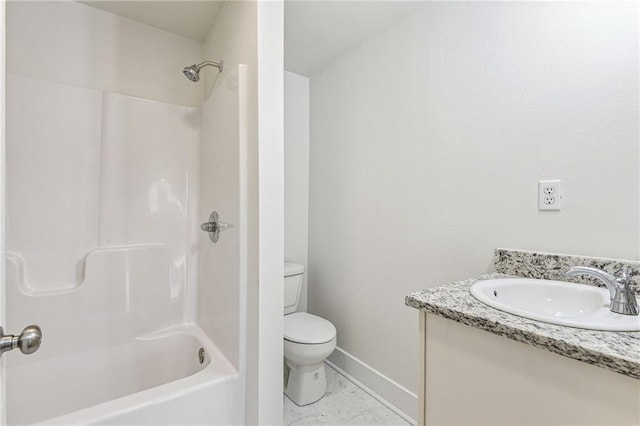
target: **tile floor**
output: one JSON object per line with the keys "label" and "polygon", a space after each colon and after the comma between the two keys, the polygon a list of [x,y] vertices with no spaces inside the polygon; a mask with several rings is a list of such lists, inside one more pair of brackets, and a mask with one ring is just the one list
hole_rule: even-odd
{"label": "tile floor", "polygon": [[315,425],[352,425],[369,426],[386,425],[409,426],[409,423],[358,387],[325,363],[327,379],[327,395],[316,403],[301,407],[298,406],[284,396],[284,426]]}

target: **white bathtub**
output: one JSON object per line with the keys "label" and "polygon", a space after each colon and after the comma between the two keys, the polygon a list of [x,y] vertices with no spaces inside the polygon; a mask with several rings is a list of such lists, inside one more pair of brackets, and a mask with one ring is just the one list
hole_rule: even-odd
{"label": "white bathtub", "polygon": [[[243,424],[243,390],[239,374],[197,326],[189,325],[159,334],[136,339],[127,343],[20,365],[9,369],[7,376],[8,396],[8,424],[84,425],[95,424],[144,425],[172,424],[176,425],[199,424]],[[204,348],[204,358],[201,364],[199,354],[200,348]]]}

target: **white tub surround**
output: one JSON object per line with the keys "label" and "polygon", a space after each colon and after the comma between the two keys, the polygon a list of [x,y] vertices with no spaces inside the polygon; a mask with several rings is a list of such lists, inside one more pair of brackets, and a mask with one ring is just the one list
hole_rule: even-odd
{"label": "white tub surround", "polygon": [[[0,175],[6,176],[6,203],[0,207],[8,232],[0,241],[6,259],[6,296],[0,305],[6,312],[5,330],[14,333],[29,324],[39,324],[43,333],[41,349],[28,357],[15,352],[4,356],[0,376],[10,384],[3,391],[0,413],[11,424],[39,422],[61,424],[241,424],[262,421],[257,404],[273,407],[249,381],[249,396],[244,388],[248,377],[260,377],[260,387],[274,389],[283,382],[262,380],[262,375],[280,376],[257,361],[282,350],[279,336],[270,351],[264,348],[260,327],[281,323],[281,314],[257,322],[258,308],[258,238],[258,75],[258,39],[257,31],[271,24],[278,35],[281,22],[271,14],[258,26],[259,2],[149,2],[138,4],[100,5],[111,12],[93,8],[93,2],[7,2],[6,154]],[[223,72],[207,68],[198,84],[190,81],[181,72],[185,66],[206,61],[224,61]],[[200,228],[214,210],[227,225],[215,245]],[[187,29],[200,28],[197,41],[174,33],[174,23]],[[282,56],[271,45],[261,55],[261,64]],[[278,79],[270,76],[259,81],[278,95]],[[246,345],[259,346],[246,361]],[[281,302],[278,291],[263,298]],[[259,67],[281,73],[282,65]],[[249,292],[252,305],[248,322],[246,303]],[[21,377],[32,384],[26,388],[19,382]],[[271,107],[268,96],[259,99]]]}
{"label": "white tub surround", "polygon": [[[106,422],[120,424],[241,424],[244,420],[244,368],[246,261],[246,188],[242,184],[246,172],[244,128],[246,117],[246,73],[242,66],[230,67],[203,110],[9,74],[7,81],[7,175],[6,330],[19,330],[27,324],[38,324],[43,330],[42,347],[29,357],[16,353],[6,354],[7,414],[9,424],[94,424]],[[202,173],[202,185],[216,189],[203,198],[203,209],[219,209],[232,228],[222,234],[216,247],[198,225],[209,215],[198,215],[198,152],[215,153],[220,164],[202,165],[216,168],[217,175]],[[195,269],[199,255],[204,263],[197,286]],[[200,139],[201,121],[207,119],[206,138]],[[210,328],[210,319],[218,320],[224,327]],[[193,249],[199,237],[203,241],[199,251]],[[215,147],[214,142],[224,138],[226,145]]]}

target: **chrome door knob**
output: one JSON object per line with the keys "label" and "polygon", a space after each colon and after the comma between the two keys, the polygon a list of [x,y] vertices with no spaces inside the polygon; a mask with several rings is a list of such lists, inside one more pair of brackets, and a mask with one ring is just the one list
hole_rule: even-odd
{"label": "chrome door knob", "polygon": [[35,352],[39,349],[41,342],[42,336],[42,332],[39,326],[35,325],[30,325],[25,328],[21,334],[18,339],[18,344],[20,351],[24,354],[30,354]]}
{"label": "chrome door knob", "polygon": [[37,351],[40,346],[42,338],[42,332],[39,326],[35,325],[30,325],[25,328],[19,336],[11,335],[5,335],[1,326],[0,329],[0,355],[5,352],[18,348],[24,354],[31,354]]}

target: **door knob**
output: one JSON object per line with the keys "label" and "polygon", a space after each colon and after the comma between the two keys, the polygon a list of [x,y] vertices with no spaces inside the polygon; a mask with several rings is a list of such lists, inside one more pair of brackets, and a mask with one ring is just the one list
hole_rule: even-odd
{"label": "door knob", "polygon": [[25,328],[19,336],[13,335],[5,335],[1,326],[0,329],[0,355],[5,352],[18,348],[24,354],[31,354],[37,351],[40,346],[42,338],[42,332],[39,326],[35,325],[30,325]]}

